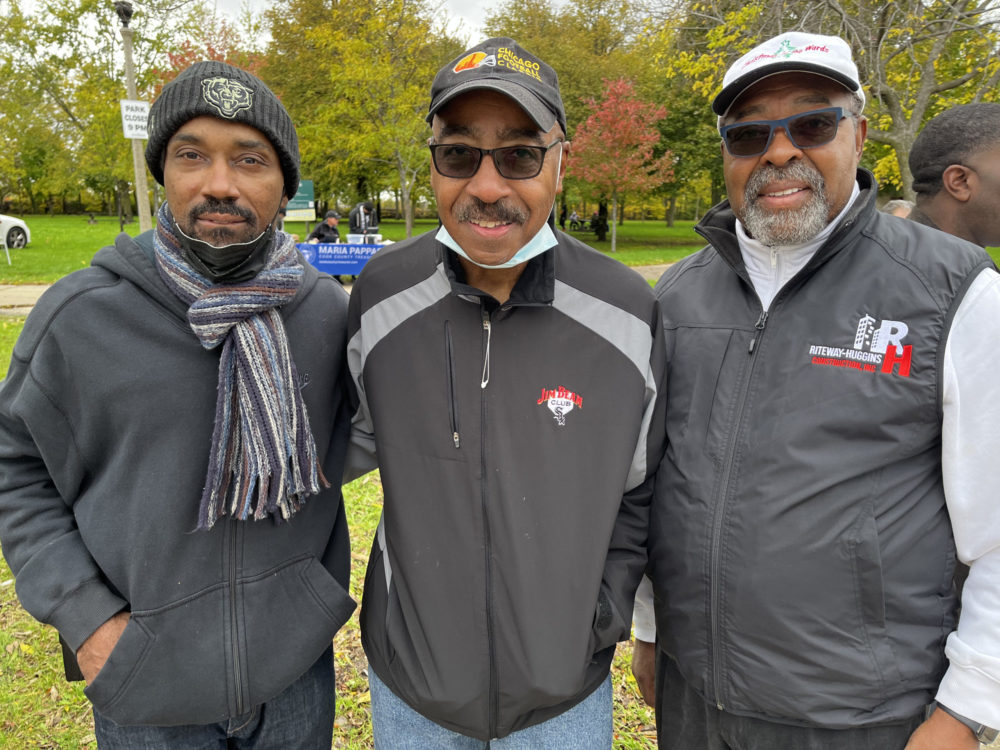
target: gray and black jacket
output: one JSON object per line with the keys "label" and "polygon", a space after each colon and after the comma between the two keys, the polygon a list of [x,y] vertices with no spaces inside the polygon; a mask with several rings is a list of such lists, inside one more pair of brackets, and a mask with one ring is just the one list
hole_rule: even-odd
{"label": "gray and black jacket", "polygon": [[662,440],[662,346],[658,309],[648,285],[635,273],[560,232],[557,246],[530,261],[505,304],[464,283],[456,256],[430,233],[380,251],[366,266],[350,296],[348,357],[359,400],[354,439],[376,450],[386,502],[369,563],[361,614],[363,644],[373,669],[392,691],[424,716],[454,731],[483,739],[501,737],[565,711],[585,698],[606,678],[616,642],[629,638],[633,594],[644,566],[651,476],[660,457]]}
{"label": "gray and black jacket", "polygon": [[710,703],[733,713],[784,723],[844,728],[909,719],[929,702],[945,669],[944,642],[955,622],[954,548],[941,478],[941,366],[951,319],[968,285],[991,260],[970,243],[876,212],[874,179],[859,170],[861,195],[823,246],[764,311],[744,268],[728,202],[711,209],[698,229],[712,244],[669,269],[655,289],[663,310],[670,397],[667,412],[668,447],[658,473],[650,528],[650,563],[660,647],[675,660],[688,683]]}
{"label": "gray and black jacket", "polygon": [[[308,669],[326,649],[355,606],[347,592],[350,562],[348,534],[339,486],[312,496],[289,522],[221,520],[209,531],[195,531],[213,431],[220,350],[204,350],[186,321],[187,307],[162,283],[152,260],[151,233],[133,240],[124,234],[94,257],[92,266],[64,278],[45,293],[28,318],[0,389],[0,540],[23,606],[38,620],[53,625],[74,652],[98,626],[123,609],[132,617],[108,661],[85,692],[97,710],[120,725],[212,724],[243,713],[275,696]],[[345,370],[346,296],[338,283],[307,265],[299,294],[281,310],[324,475],[337,478],[342,470],[348,435]]]}

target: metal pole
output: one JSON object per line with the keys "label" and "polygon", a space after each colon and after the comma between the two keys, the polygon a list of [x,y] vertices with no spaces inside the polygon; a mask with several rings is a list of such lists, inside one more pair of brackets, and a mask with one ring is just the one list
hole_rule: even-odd
{"label": "metal pole", "polygon": [[[145,162],[143,154],[143,139],[131,139],[135,179],[136,197],[140,226],[140,230],[144,232],[152,228],[152,221],[149,204]],[[121,29],[125,58],[125,69],[128,98],[136,101],[137,95],[132,49],[133,29],[123,25]]]}

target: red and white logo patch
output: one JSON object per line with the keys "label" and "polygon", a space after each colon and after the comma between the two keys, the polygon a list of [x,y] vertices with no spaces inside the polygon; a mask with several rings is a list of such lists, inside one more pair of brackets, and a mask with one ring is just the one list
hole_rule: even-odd
{"label": "red and white logo patch", "polygon": [[842,367],[867,372],[879,372],[887,374],[897,374],[902,377],[910,377],[912,354],[912,345],[904,345],[902,341],[909,331],[908,325],[903,321],[882,320],[877,328],[875,324],[880,321],[867,314],[859,318],[853,348],[810,345],[809,350],[812,365]]}
{"label": "red and white logo patch", "polygon": [[557,426],[566,426],[566,415],[575,408],[582,408],[583,400],[582,396],[569,390],[562,386],[551,389],[542,389],[541,394],[537,401],[538,405],[545,404],[553,414]]}

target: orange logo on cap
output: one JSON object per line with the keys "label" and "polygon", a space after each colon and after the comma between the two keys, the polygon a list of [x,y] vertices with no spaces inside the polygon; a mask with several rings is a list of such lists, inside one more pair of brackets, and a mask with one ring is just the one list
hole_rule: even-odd
{"label": "orange logo on cap", "polygon": [[466,70],[473,69],[479,66],[486,57],[484,52],[479,51],[470,54],[464,57],[457,63],[453,69],[454,72],[460,72]]}

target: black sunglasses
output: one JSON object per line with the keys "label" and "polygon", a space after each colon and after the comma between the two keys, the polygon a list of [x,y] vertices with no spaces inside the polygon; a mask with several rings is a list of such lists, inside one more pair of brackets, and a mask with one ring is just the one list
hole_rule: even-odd
{"label": "black sunglasses", "polygon": [[429,144],[435,169],[444,177],[463,179],[471,178],[478,170],[485,155],[492,155],[496,169],[503,178],[517,180],[535,178],[541,171],[547,151],[563,141],[557,140],[547,146],[518,145],[493,149],[484,149],[464,144]]}
{"label": "black sunglasses", "polygon": [[805,149],[821,146],[831,141],[836,137],[840,121],[853,114],[845,111],[840,107],[831,107],[797,114],[783,119],[740,122],[720,127],[720,132],[729,153],[735,157],[749,157],[761,155],[767,151],[778,128],[782,128],[796,148]]}

